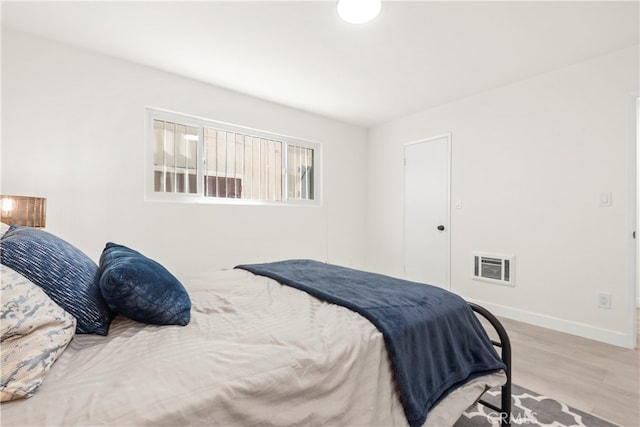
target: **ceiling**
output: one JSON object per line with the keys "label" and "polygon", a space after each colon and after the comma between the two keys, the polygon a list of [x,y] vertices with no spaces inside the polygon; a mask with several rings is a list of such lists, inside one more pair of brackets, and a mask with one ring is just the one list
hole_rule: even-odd
{"label": "ceiling", "polygon": [[152,67],[363,127],[368,127],[531,77],[639,43],[639,1],[584,1],[469,1],[384,1],[381,14],[369,24],[357,25],[344,23],[336,15],[334,1],[240,1],[42,2],[12,2],[2,0],[2,25]]}

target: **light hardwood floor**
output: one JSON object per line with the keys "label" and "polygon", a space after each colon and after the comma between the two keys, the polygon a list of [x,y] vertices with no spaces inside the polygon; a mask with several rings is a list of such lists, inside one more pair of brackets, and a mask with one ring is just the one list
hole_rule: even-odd
{"label": "light hardwood floor", "polygon": [[514,383],[536,392],[556,399],[576,408],[627,427],[640,427],[640,397],[639,388],[640,368],[640,351],[626,349],[546,329],[507,319],[500,319],[510,335],[513,357],[512,378]]}

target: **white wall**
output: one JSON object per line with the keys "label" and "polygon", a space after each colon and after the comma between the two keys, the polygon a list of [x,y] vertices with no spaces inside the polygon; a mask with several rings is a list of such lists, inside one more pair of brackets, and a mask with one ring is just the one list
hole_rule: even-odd
{"label": "white wall", "polygon": [[[368,131],[305,113],[151,69],[26,35],[4,27],[2,31],[2,101],[1,192],[48,197],[48,230],[72,242],[96,260],[107,240],[129,245],[162,262],[179,275],[195,270],[226,268],[242,262],[254,262],[293,257],[307,257],[402,276],[402,143],[452,132],[452,200],[462,199],[462,210],[451,209],[452,289],[466,297],[483,302],[496,313],[626,346],[631,338],[627,305],[635,303],[629,288],[630,204],[629,185],[630,95],[638,92],[638,53],[635,47],[382,125]],[[319,208],[187,205],[144,201],[144,106],[154,106],[317,141],[323,144],[324,204]],[[516,288],[508,288],[470,280],[471,252],[475,250],[516,254]],[[612,293],[612,310],[596,309],[597,292]],[[613,192],[613,207],[597,207],[598,192]]]}
{"label": "white wall", "polygon": [[[106,241],[113,241],[133,247],[163,263],[175,273],[232,267],[238,263],[265,261],[294,257],[308,257],[340,264],[362,265],[364,260],[365,130],[169,74],[34,37],[2,27],[2,129],[1,190],[3,194],[33,195],[48,197],[47,230],[72,242],[97,261]],[[324,203],[322,207],[190,205],[144,201],[145,109],[148,105],[320,142],[322,146],[324,177]]]}
{"label": "white wall", "polygon": [[[638,48],[634,47],[381,125],[369,131],[368,182],[367,264],[371,269],[398,276],[403,275],[403,161],[403,144],[448,132],[452,133],[451,280],[452,290],[470,299],[480,301],[500,314],[622,345],[630,345],[628,306],[633,301],[628,252],[634,222],[628,217],[632,196],[628,195],[631,179],[628,159],[630,142],[630,95],[638,92]],[[516,287],[510,288],[471,280],[472,250],[516,255]],[[612,310],[596,309],[598,292],[612,293]],[[598,207],[599,192],[613,192],[613,207]],[[454,209],[456,199],[462,200],[462,209]]]}

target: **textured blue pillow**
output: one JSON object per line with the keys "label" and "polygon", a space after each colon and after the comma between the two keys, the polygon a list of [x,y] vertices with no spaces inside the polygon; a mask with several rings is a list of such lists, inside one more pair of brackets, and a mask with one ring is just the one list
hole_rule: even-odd
{"label": "textured blue pillow", "polygon": [[101,294],[99,287],[99,270],[97,265],[84,253],[69,243],[45,231],[29,227],[13,225],[0,239],[0,262],[18,272],[45,291],[48,296],[77,320],[76,332],[107,335],[112,315]]}
{"label": "textured blue pillow", "polygon": [[160,264],[136,251],[124,246],[108,242],[100,258],[101,277],[99,282],[102,295],[111,309],[136,321],[152,324],[163,325],[187,325],[190,320],[191,301],[187,292],[181,283],[165,268]]}

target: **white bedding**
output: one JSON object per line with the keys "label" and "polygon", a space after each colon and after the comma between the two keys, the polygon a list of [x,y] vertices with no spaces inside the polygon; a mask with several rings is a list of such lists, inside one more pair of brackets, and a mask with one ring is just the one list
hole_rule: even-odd
{"label": "white bedding", "polygon": [[[119,316],[112,323],[108,336],[76,335],[32,398],[3,403],[0,409],[1,426],[51,425],[167,426],[206,425],[230,426],[305,425],[378,426],[407,425],[381,334],[369,321],[345,308],[322,302],[307,294],[242,270],[225,270],[182,279],[192,299],[191,323],[186,327],[144,325]],[[502,384],[506,377],[501,373],[479,378],[453,392],[430,412],[426,425],[451,426],[466,408],[476,400],[485,387]]]}

